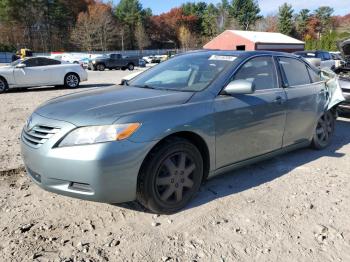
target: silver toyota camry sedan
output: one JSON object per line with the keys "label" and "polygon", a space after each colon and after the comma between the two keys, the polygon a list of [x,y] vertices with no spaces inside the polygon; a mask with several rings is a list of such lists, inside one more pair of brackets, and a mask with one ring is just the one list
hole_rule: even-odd
{"label": "silver toyota camry sedan", "polygon": [[302,59],[290,54],[271,52],[232,52],[203,50],[177,56],[137,76],[122,86],[95,89],[53,99],[36,109],[26,123],[21,136],[22,157],[28,174],[37,185],[51,192],[87,200],[112,203],[117,203],[137,200],[147,208],[158,213],[171,213],[182,209],[195,195],[203,181],[209,177],[299,148],[310,146],[321,150],[330,144],[335,122],[335,113],[333,109],[327,110],[327,89],[318,71]]}

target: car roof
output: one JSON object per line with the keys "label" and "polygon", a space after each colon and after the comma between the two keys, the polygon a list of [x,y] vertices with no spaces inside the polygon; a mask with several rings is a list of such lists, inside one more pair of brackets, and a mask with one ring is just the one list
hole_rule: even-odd
{"label": "car roof", "polygon": [[178,55],[184,55],[197,54],[201,53],[202,54],[215,55],[232,56],[236,56],[242,58],[259,55],[264,55],[283,56],[297,58],[298,56],[294,54],[282,52],[272,51],[234,51],[214,50],[203,49],[201,50],[195,50],[180,54]]}

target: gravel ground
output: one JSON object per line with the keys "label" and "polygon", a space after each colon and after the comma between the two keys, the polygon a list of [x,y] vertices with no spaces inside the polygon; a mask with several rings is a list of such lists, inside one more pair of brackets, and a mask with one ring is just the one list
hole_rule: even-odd
{"label": "gravel ground", "polygon": [[[43,88],[24,91],[16,90],[0,96],[2,108],[0,132],[1,145],[0,192],[0,256],[2,261],[350,261],[350,201],[350,139],[349,135],[350,121],[343,118],[338,119],[336,133],[332,146],[322,152],[309,149],[299,150],[210,180],[203,185],[199,194],[187,209],[170,216],[163,215],[159,216],[147,212],[137,203],[118,205],[94,203],[68,198],[43,191],[31,182],[24,173],[19,154],[19,135],[25,120],[39,104],[52,97],[78,91]],[[113,71],[107,72],[90,72],[90,82],[81,87],[79,91],[89,88],[94,84],[99,83],[99,88],[119,82],[121,76],[127,72]]]}

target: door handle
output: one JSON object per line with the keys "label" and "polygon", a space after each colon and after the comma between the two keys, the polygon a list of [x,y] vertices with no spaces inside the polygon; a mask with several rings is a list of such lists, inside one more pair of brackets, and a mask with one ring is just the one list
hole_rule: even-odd
{"label": "door handle", "polygon": [[277,96],[274,101],[275,103],[280,104],[280,105],[284,103],[283,98],[281,96]]}

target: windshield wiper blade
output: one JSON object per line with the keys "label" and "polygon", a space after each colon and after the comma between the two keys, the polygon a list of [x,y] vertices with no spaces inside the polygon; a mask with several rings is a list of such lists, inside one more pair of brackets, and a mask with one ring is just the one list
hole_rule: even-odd
{"label": "windshield wiper blade", "polygon": [[155,89],[157,88],[147,85],[134,85],[134,87],[136,87],[148,89]]}

